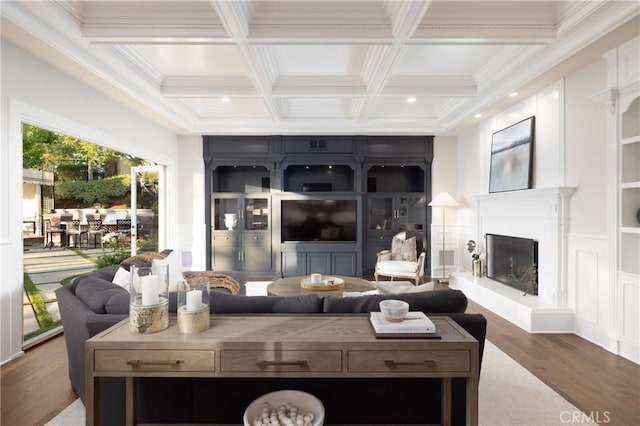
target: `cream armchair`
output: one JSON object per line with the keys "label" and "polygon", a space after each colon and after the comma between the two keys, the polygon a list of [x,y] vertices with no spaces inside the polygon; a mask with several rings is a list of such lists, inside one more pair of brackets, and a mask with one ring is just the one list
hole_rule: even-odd
{"label": "cream armchair", "polygon": [[419,285],[424,277],[424,269],[426,241],[425,241],[422,233],[415,231],[404,231],[395,235],[393,239],[398,239],[396,246],[404,242],[408,242],[412,237],[415,237],[415,248],[416,246],[415,261],[412,257],[402,256],[399,252],[395,253],[391,250],[384,250],[377,253],[377,260],[374,275],[376,281],[378,281],[380,276],[390,277],[392,281],[396,278],[407,280],[413,280],[415,285]]}

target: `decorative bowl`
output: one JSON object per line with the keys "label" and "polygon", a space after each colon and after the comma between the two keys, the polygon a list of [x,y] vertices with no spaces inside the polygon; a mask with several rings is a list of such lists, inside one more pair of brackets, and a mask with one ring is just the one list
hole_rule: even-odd
{"label": "decorative bowl", "polygon": [[380,310],[386,320],[390,322],[402,322],[407,315],[409,311],[409,303],[399,300],[392,299],[388,299],[380,302],[379,304]]}
{"label": "decorative bowl", "polygon": [[268,403],[271,409],[276,409],[282,405],[290,404],[307,413],[313,413],[314,419],[311,426],[323,426],[324,422],[325,409],[321,401],[312,394],[296,390],[282,390],[265,394],[254,400],[246,409],[243,416],[243,422],[245,426],[253,426],[255,419],[261,417],[263,403]]}

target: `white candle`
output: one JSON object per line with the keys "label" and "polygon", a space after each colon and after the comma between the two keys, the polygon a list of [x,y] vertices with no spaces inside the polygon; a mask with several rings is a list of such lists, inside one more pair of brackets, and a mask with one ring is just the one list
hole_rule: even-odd
{"label": "white candle", "polygon": [[187,292],[186,297],[187,295],[186,302],[186,310],[190,312],[196,311],[200,309],[202,304],[202,290],[193,290]]}
{"label": "white candle", "polygon": [[158,277],[153,275],[141,276],[142,301],[142,305],[145,306],[154,305],[159,303],[159,286]]}
{"label": "white candle", "polygon": [[314,283],[321,283],[322,281],[322,275],[319,273],[312,273],[311,276],[311,282]]}

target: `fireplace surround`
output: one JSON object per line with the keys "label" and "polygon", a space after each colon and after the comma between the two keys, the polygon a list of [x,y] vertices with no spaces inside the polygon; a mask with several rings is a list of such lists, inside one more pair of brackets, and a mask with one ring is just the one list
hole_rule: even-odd
{"label": "fireplace surround", "polygon": [[487,277],[517,289],[522,290],[525,294],[538,295],[537,266],[538,268],[538,242],[533,239],[494,234],[486,234],[487,270]]}
{"label": "fireplace surround", "polygon": [[[527,190],[467,196],[476,220],[475,225],[470,224],[471,232],[465,234],[463,240],[472,239],[484,242],[484,236],[488,234],[515,236],[537,241],[539,249],[537,267],[538,296],[534,297],[499,281],[488,277],[475,277],[468,271],[456,271],[451,273],[451,287],[463,290],[469,298],[524,329],[534,333],[558,333],[571,332],[573,328],[573,311],[567,301],[567,236],[570,216],[569,201],[576,188],[570,187],[547,187]],[[486,245],[480,249],[486,254]]]}

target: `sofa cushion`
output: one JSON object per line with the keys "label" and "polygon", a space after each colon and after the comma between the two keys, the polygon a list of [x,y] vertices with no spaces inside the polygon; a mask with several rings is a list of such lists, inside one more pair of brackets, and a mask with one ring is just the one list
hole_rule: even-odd
{"label": "sofa cushion", "polygon": [[252,296],[232,295],[225,292],[213,290],[210,294],[210,313],[217,314],[248,313],[322,313],[322,300],[317,295],[313,294],[298,296]]}
{"label": "sofa cushion", "polygon": [[112,297],[118,295],[123,295],[128,301],[130,296],[128,292],[120,286],[102,278],[100,276],[91,274],[84,277],[78,283],[75,290],[76,296],[80,299],[95,313],[107,313],[105,306]]}
{"label": "sofa cushion", "polygon": [[129,311],[130,299],[130,295],[127,291],[127,294],[114,294],[106,301],[104,309],[107,314],[127,314],[128,316]]}
{"label": "sofa cushion", "polygon": [[403,273],[415,275],[416,271],[418,267],[418,263],[410,261],[403,261],[388,260],[386,261],[381,261],[376,264],[376,271],[383,271],[391,273]]}
{"label": "sofa cushion", "polygon": [[461,313],[465,311],[467,306],[467,299],[463,292],[459,290],[447,289],[416,293],[405,293],[389,295],[372,295],[361,297],[357,297],[341,298],[332,296],[324,297],[323,312],[328,313],[366,313],[374,311],[379,311],[379,302],[388,299],[395,299],[402,300],[410,304],[409,309],[413,311],[421,311],[427,313]]}

